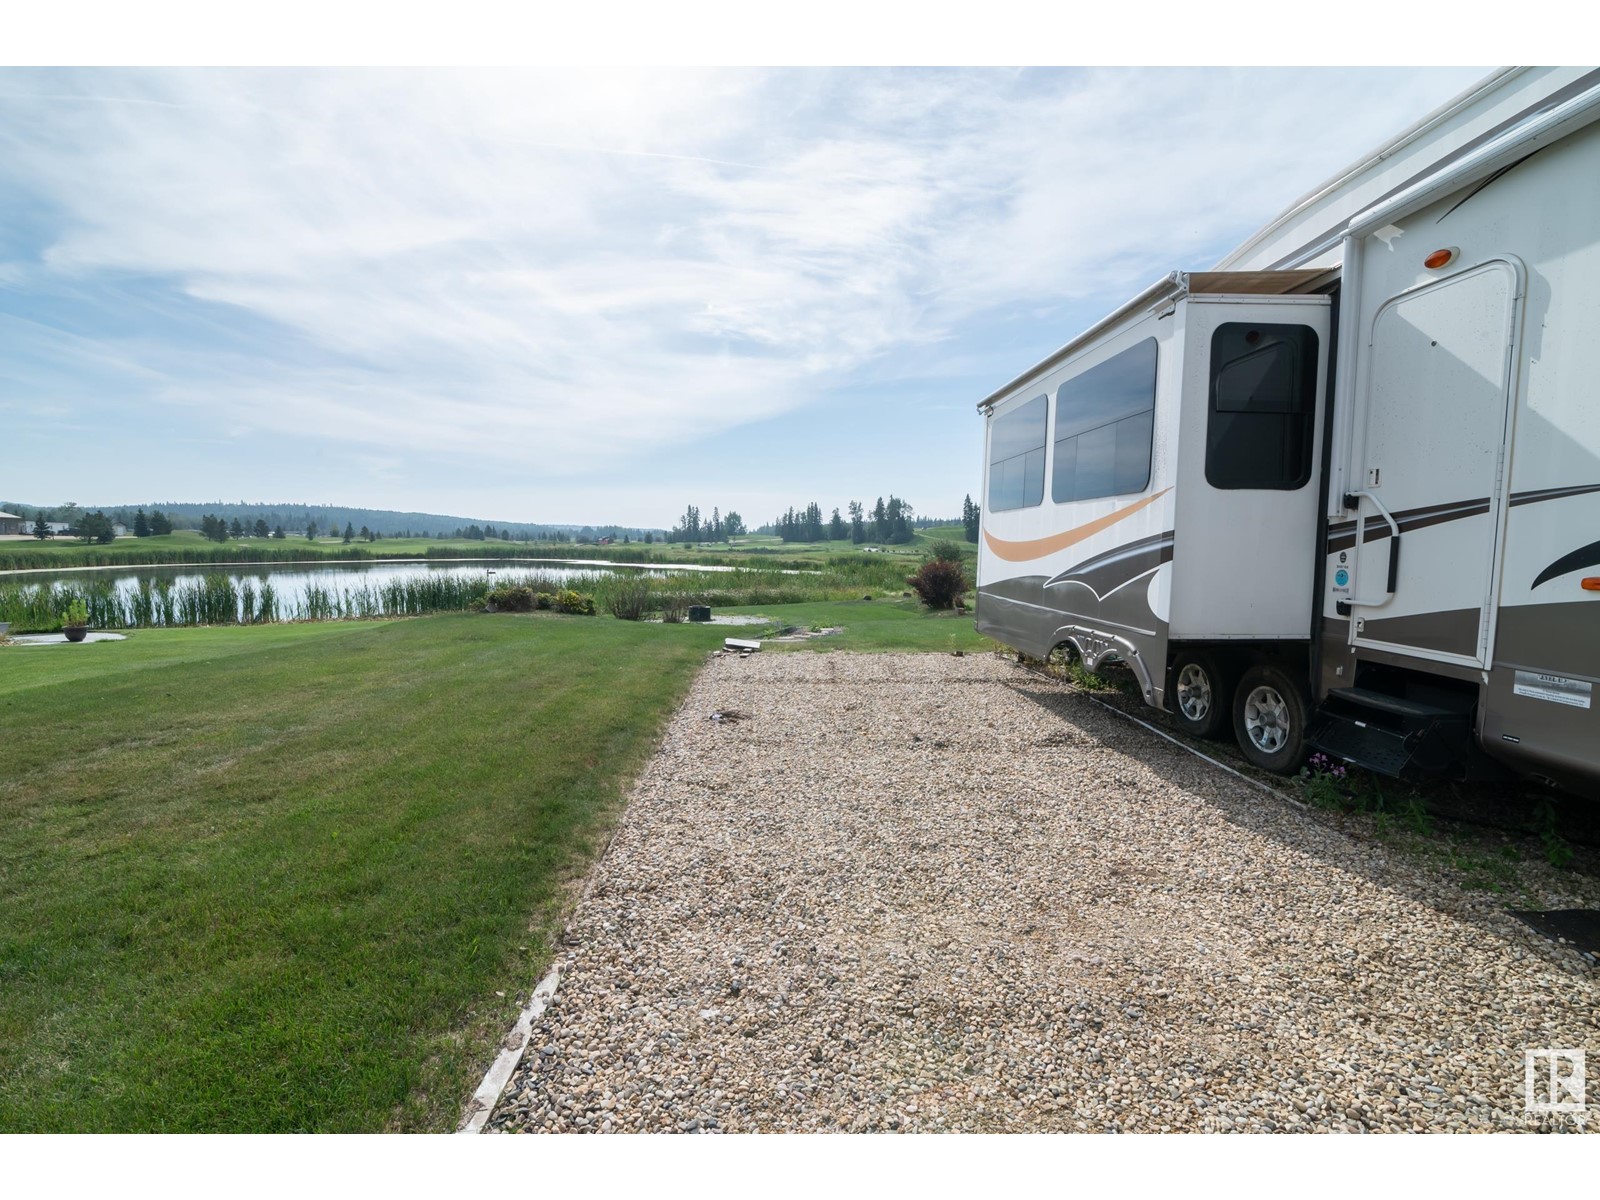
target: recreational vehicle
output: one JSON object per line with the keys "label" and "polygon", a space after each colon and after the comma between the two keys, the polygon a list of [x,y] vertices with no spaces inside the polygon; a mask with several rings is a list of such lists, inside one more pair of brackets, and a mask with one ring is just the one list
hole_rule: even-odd
{"label": "recreational vehicle", "polygon": [[985,476],[979,559],[978,629],[1035,658],[1069,647],[1092,669],[1112,657],[1131,669],[1145,700],[1197,737],[1232,736],[1254,764],[1291,773],[1313,749],[1386,775],[1491,779],[1513,773],[1600,794],[1600,239],[1600,70],[1521,68],[1497,72],[1293,205],[1210,271],[1170,274],[984,400]]}

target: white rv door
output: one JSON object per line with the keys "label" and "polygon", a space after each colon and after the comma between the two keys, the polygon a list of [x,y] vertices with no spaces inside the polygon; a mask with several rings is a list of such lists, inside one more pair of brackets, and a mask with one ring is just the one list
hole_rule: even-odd
{"label": "white rv door", "polygon": [[1392,297],[1379,308],[1370,326],[1362,423],[1347,479],[1364,532],[1351,546],[1352,644],[1462,665],[1487,665],[1492,633],[1496,564],[1502,537],[1511,386],[1521,285],[1521,269],[1510,261],[1494,260]]}

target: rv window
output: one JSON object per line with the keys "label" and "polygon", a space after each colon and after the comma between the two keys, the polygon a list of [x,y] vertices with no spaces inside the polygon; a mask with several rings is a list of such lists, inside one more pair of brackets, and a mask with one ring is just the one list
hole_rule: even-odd
{"label": "rv window", "polygon": [[1064,383],[1057,391],[1054,469],[1052,473],[1052,499],[1058,503],[1144,491],[1149,482],[1156,380],[1157,342],[1150,337]]}
{"label": "rv window", "polygon": [[1211,486],[1221,489],[1297,490],[1310,479],[1318,341],[1315,331],[1304,325],[1230,323],[1221,325],[1213,334],[1205,477]]}
{"label": "rv window", "polygon": [[1035,506],[1042,502],[1043,490],[1047,411],[1047,397],[1042,395],[993,420],[990,433],[989,510],[998,511]]}

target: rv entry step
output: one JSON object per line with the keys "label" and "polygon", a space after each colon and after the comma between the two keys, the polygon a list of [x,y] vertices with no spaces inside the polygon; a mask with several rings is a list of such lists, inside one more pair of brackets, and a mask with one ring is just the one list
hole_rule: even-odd
{"label": "rv entry step", "polygon": [[1366,688],[1333,689],[1308,728],[1307,745],[1334,758],[1392,778],[1408,780],[1444,776],[1463,781],[1503,778],[1503,770],[1474,746],[1471,709],[1442,706]]}

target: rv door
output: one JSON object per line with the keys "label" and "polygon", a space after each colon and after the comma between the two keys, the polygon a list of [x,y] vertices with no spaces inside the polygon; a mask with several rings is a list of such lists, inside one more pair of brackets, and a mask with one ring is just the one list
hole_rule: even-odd
{"label": "rv door", "polygon": [[1347,515],[1356,522],[1345,549],[1335,552],[1330,576],[1348,572],[1351,644],[1442,662],[1486,667],[1492,644],[1496,566],[1503,535],[1512,381],[1522,284],[1521,264],[1498,258],[1382,300],[1369,320],[1344,498]]}

